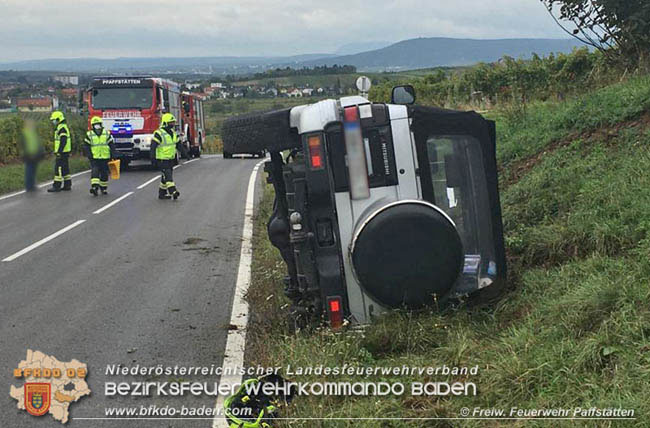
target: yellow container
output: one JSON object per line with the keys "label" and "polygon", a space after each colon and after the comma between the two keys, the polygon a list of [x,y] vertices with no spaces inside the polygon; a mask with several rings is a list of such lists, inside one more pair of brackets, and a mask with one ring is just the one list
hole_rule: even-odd
{"label": "yellow container", "polygon": [[110,173],[110,178],[113,180],[118,180],[120,177],[120,161],[121,160],[117,159],[108,162],[109,169]]}

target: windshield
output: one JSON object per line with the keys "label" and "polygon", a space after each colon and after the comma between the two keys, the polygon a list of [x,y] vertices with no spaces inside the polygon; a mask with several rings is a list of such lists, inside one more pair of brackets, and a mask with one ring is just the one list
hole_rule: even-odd
{"label": "windshield", "polygon": [[103,88],[93,89],[92,94],[92,106],[96,109],[123,109],[128,108],[147,109],[152,107],[153,103],[153,91],[151,87],[147,88],[140,87],[136,88]]}

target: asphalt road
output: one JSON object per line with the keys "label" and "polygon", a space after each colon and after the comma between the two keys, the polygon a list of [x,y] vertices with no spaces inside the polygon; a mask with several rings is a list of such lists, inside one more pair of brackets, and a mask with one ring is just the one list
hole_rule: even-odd
{"label": "asphalt road", "polygon": [[[105,382],[196,380],[211,383],[219,380],[215,376],[155,377],[110,376],[105,373],[108,364],[221,367],[239,260],[245,199],[250,174],[258,160],[244,159],[224,160],[220,157],[205,157],[175,169],[174,178],[182,195],[178,201],[157,200],[158,180],[137,189],[158,175],[152,169],[124,172],[120,180],[110,182],[109,195],[94,197],[88,193],[90,174],[75,177],[72,192],[49,194],[42,189],[36,196],[20,195],[0,201],[0,261],[72,225],[76,226],[10,261],[0,263],[0,387],[0,427],[61,427],[49,414],[38,418],[17,409],[15,400],[9,396],[10,385],[21,386],[23,381],[13,378],[13,369],[25,358],[27,349],[38,350],[63,361],[74,359],[87,363],[89,372],[87,379],[92,394],[71,405],[69,427],[113,426],[126,427],[152,426],[157,427],[211,426],[211,421],[134,421],[116,421],[79,418],[103,418],[106,408],[116,406],[168,406],[214,407],[215,397],[107,397],[104,390]],[[129,193],[133,193],[98,214],[93,213]]]}

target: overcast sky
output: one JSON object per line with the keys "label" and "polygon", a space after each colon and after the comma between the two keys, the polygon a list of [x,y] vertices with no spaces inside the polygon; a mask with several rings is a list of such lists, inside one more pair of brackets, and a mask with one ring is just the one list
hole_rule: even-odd
{"label": "overcast sky", "polygon": [[532,37],[537,38],[567,38],[552,20],[539,0],[380,0],[366,1],[344,0],[186,0],[182,1],[160,0],[0,0],[0,14],[3,18],[0,28],[0,63],[28,59],[85,57],[224,56],[263,56],[334,52],[342,45],[358,42],[387,41],[393,42],[416,37],[506,38]]}

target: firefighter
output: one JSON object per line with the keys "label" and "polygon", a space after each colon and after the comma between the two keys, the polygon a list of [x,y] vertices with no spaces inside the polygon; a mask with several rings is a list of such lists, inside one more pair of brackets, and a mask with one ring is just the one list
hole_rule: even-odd
{"label": "firefighter", "polygon": [[102,119],[95,115],[91,120],[91,130],[87,132],[84,142],[85,151],[91,163],[91,184],[90,193],[97,196],[100,191],[103,195],[107,195],[108,177],[109,172],[108,161],[114,158],[114,141],[112,135],[103,126]]}
{"label": "firefighter", "polygon": [[65,118],[61,111],[55,111],[50,115],[50,120],[54,126],[54,141],[55,167],[53,186],[46,191],[50,192],[71,191],[72,183],[69,167],[69,158],[72,144],[70,131]]}
{"label": "firefighter", "polygon": [[183,152],[184,148],[180,142],[175,129],[176,121],[175,117],[170,113],[166,113],[162,116],[160,128],[154,132],[150,149],[150,155],[156,163],[162,174],[159,189],[159,199],[178,199],[180,194],[173,180],[173,168],[176,158],[177,150]]}

